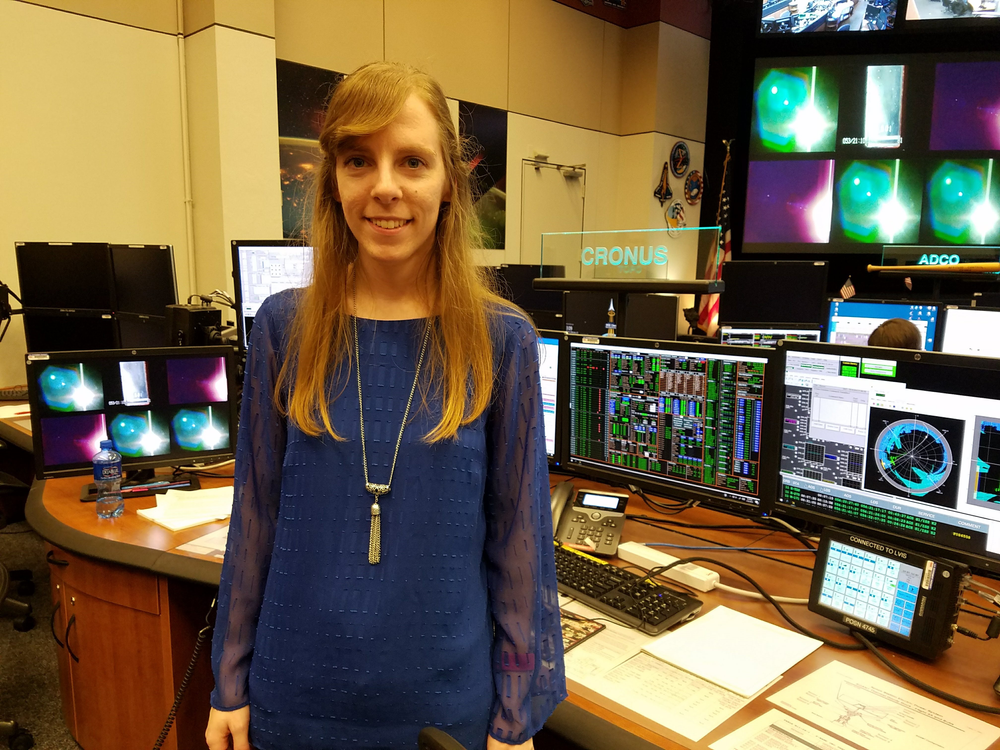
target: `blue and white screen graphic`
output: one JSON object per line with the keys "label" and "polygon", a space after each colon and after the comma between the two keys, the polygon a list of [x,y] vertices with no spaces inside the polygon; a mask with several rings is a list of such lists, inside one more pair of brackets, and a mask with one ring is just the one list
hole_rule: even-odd
{"label": "blue and white screen graphic", "polygon": [[882,323],[889,319],[898,318],[911,321],[918,329],[923,337],[923,350],[930,351],[934,348],[938,310],[937,306],[917,304],[834,300],[830,304],[829,320],[827,328],[828,342],[863,346],[867,344],[869,335]]}

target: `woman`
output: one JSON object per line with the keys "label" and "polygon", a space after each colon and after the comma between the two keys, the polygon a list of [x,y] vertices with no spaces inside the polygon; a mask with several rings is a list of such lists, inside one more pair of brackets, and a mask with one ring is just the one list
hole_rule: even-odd
{"label": "woman", "polygon": [[414,748],[420,727],[438,725],[469,748],[525,746],[566,693],[552,547],[535,331],[524,315],[488,290],[471,258],[474,220],[467,168],[442,90],[431,78],[401,64],[377,63],[364,66],[340,83],[331,100],[321,138],[324,160],[319,172],[312,228],[314,266],[311,286],[274,295],[261,306],[252,331],[238,442],[234,507],[220,590],[213,654],[216,682],[206,739],[211,750],[249,745],[264,750],[307,748]]}

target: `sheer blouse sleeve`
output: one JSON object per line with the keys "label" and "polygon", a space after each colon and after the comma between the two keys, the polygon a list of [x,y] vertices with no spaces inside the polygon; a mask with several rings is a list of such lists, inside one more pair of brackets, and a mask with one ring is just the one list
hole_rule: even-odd
{"label": "sheer blouse sleeve", "polygon": [[489,734],[511,745],[525,742],[537,732],[566,693],[562,642],[553,549],[548,472],[543,426],[537,338],[531,324],[519,317],[504,318],[505,340],[498,361],[493,400],[487,424],[488,469],[486,490],[487,534],[485,550],[490,600],[494,622],[493,667],[495,694]]}
{"label": "sheer blouse sleeve", "polygon": [[273,395],[282,355],[283,303],[273,297],[265,301],[256,315],[249,342],[235,461],[234,500],[219,590],[217,620],[213,639],[212,660],[215,682],[210,704],[218,710],[234,710],[249,704],[248,679],[258,620],[270,563],[280,496],[282,466],[286,440],[286,422],[275,406]]}

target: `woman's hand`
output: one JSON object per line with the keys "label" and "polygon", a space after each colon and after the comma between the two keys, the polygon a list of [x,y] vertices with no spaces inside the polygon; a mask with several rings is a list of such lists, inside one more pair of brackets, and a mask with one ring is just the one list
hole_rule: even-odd
{"label": "woman's hand", "polygon": [[533,739],[529,739],[527,742],[517,745],[506,744],[496,739],[488,734],[487,739],[486,750],[514,750],[518,749],[523,750],[534,750]]}
{"label": "woman's hand", "polygon": [[250,706],[245,707],[231,711],[221,711],[211,708],[205,736],[209,750],[251,750],[248,739],[248,732],[250,716]]}

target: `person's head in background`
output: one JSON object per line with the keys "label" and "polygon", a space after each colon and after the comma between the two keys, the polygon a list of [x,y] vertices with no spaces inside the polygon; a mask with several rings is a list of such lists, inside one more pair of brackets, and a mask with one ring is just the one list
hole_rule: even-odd
{"label": "person's head in background", "polygon": [[919,350],[923,349],[923,338],[918,328],[910,321],[899,318],[894,318],[885,321],[876,328],[870,335],[867,344],[872,346]]}

